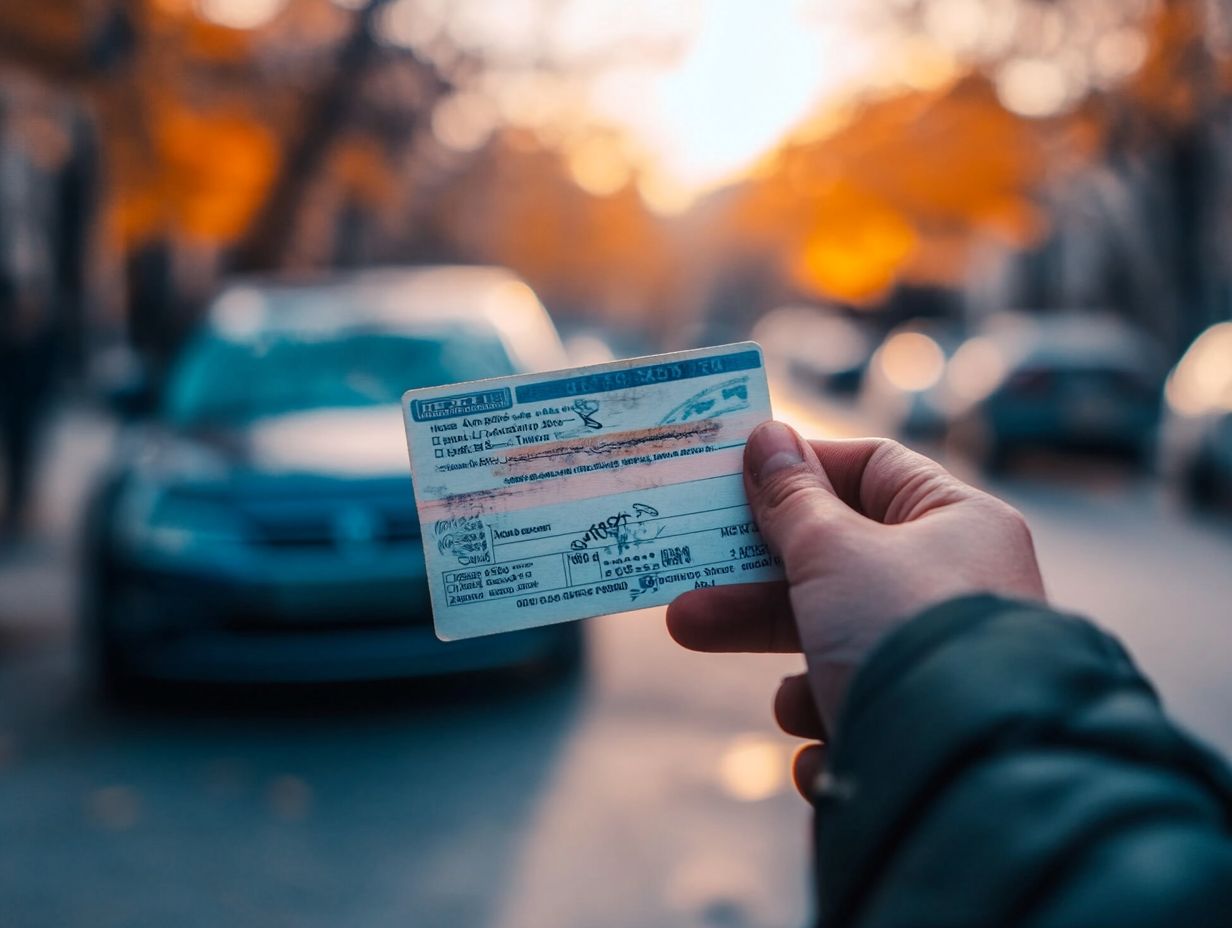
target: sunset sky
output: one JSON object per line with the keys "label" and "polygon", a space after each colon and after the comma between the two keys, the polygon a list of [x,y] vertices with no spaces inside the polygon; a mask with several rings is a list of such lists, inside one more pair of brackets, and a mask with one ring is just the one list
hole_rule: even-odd
{"label": "sunset sky", "polygon": [[[586,138],[566,139],[566,147],[577,146],[580,180],[599,188],[618,182],[631,165],[641,170],[658,193],[683,201],[745,168],[825,100],[865,77],[875,63],[874,45],[857,23],[852,0],[807,3],[797,0],[688,0],[664,4],[661,0],[395,0],[382,13],[380,24],[384,40],[429,49],[442,34],[451,46],[473,50],[490,63],[480,100],[470,97],[458,136],[480,138],[485,124],[499,118],[544,127],[605,127],[624,137],[619,152],[586,149]],[[211,20],[241,28],[258,28],[284,10],[288,0],[194,0],[198,11]],[[333,0],[339,6],[353,8],[360,0]]]}
{"label": "sunset sky", "polygon": [[[636,173],[648,203],[664,212],[683,208],[702,192],[743,173],[790,132],[859,92],[882,87],[928,89],[947,82],[967,63],[986,57],[1002,60],[995,81],[1004,106],[1029,118],[1053,115],[1073,104],[1091,85],[1118,80],[1141,64],[1145,44],[1141,31],[1123,24],[1151,0],[1089,5],[1067,19],[1049,5],[1021,5],[1012,0],[935,0],[915,25],[905,28],[894,0],[679,0],[391,0],[381,11],[376,24],[381,41],[409,46],[447,66],[460,49],[485,62],[481,74],[439,110],[433,125],[443,142],[459,149],[475,148],[500,124],[520,125],[567,153],[576,181],[594,194],[615,191]],[[289,0],[161,0],[192,3],[207,19],[244,29],[258,28],[286,10]],[[365,0],[329,0],[340,8],[355,9]]]}

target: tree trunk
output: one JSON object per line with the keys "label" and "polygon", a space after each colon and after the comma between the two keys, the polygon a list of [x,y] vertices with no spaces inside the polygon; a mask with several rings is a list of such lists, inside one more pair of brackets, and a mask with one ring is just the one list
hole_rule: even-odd
{"label": "tree trunk", "polygon": [[231,271],[242,273],[274,269],[281,264],[294,234],[299,207],[344,125],[348,106],[358,92],[366,69],[376,45],[373,27],[376,13],[391,0],[370,0],[356,15],[354,28],[340,50],[335,68],[307,106],[307,113],[300,136],[289,146],[278,177],[243,238],[233,250],[229,264]]}

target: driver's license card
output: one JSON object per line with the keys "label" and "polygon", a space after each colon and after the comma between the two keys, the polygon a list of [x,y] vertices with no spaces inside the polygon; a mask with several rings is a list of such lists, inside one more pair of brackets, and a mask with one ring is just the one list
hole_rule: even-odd
{"label": "driver's license card", "polygon": [[700,587],[781,579],[781,565],[760,539],[745,498],[742,479],[742,452],[751,429],[772,415],[760,346],[749,342],[550,372],[408,391],[402,400],[436,632],[442,640],[460,639],[665,604],[684,591]]}

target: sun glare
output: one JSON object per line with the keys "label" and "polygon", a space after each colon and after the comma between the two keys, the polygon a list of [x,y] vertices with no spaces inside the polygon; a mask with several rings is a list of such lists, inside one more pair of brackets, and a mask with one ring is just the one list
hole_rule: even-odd
{"label": "sun glare", "polygon": [[[635,180],[651,208],[666,214],[685,210],[700,194],[742,174],[776,144],[854,86],[887,69],[883,53],[861,24],[859,0],[831,0],[822,6],[808,0],[690,0],[672,5],[646,0],[560,0],[545,19],[542,6],[522,0],[496,5],[476,0],[426,0],[423,8],[409,0],[393,0],[381,22],[381,38],[393,44],[421,45],[440,30],[462,47],[498,57],[503,63],[481,87],[502,119],[547,138],[567,139],[586,123],[628,136],[622,154],[637,153],[631,162],[618,166],[601,146],[566,144],[572,174],[588,190],[606,192]],[[932,86],[949,77],[953,67],[947,56],[928,52],[922,45],[893,71],[903,83]],[[447,146],[469,148],[482,133],[465,112],[453,112],[437,128]],[[202,3],[239,4],[243,0],[197,0]]]}
{"label": "sun glare", "polygon": [[[700,0],[694,12],[693,29],[680,34],[680,53],[670,61],[633,62],[597,77],[590,92],[593,111],[625,128],[654,161],[655,174],[642,185],[654,208],[674,213],[696,195],[742,172],[839,90],[841,84],[864,67],[867,51],[827,18],[811,14],[800,0],[767,0],[758,4],[741,0]],[[639,17],[641,9],[656,6],[642,0],[631,3],[624,16]],[[575,0],[582,7],[591,0]]]}
{"label": "sun glare", "polygon": [[663,120],[663,136],[674,168],[685,176],[713,180],[741,169],[773,144],[790,125],[802,118],[815,101],[826,63],[818,36],[802,26],[795,3],[781,0],[752,4],[738,0],[713,0],[702,28],[678,67],[664,76],[658,93]]}

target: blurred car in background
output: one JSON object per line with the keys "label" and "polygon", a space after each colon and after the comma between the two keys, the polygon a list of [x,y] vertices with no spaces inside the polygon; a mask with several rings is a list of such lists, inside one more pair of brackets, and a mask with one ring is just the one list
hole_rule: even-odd
{"label": "blurred car in background", "polygon": [[578,662],[582,644],[577,623],[446,644],[435,639],[399,402],[405,389],[563,366],[563,349],[554,325],[531,289],[506,271],[490,268],[446,268],[372,271],[307,283],[239,282],[222,291],[209,309],[203,325],[174,364],[153,414],[129,424],[108,475],[93,498],[86,525],[84,610],[87,636],[101,681],[117,690],[144,681],[302,682],[397,678],[519,666],[569,667]]}
{"label": "blurred car in background", "polygon": [[1160,469],[1193,504],[1232,503],[1232,322],[1213,325],[1197,338],[1169,375],[1165,387],[1166,406],[1160,441]]}
{"label": "blurred car in background", "polygon": [[1060,313],[1044,315],[1005,313],[992,318],[954,354],[946,370],[943,388],[951,420],[950,435],[959,447],[993,470],[1005,464],[1016,452],[1026,449],[1109,451],[1123,454],[1142,464],[1150,460],[1159,421],[1164,368],[1158,347],[1142,332],[1117,317],[1098,313]]}
{"label": "blurred car in background", "polygon": [[948,425],[948,411],[943,383],[948,361],[963,341],[965,331],[957,322],[937,319],[916,319],[902,324],[891,330],[872,356],[860,393],[860,406],[878,427],[907,439],[941,439]]}
{"label": "blurred car in background", "polygon": [[785,306],[771,311],[759,320],[750,336],[762,346],[769,365],[778,368],[784,376],[809,389],[844,394],[856,393],[875,346],[875,340],[867,327],[843,315],[813,306]]}

